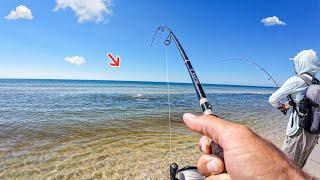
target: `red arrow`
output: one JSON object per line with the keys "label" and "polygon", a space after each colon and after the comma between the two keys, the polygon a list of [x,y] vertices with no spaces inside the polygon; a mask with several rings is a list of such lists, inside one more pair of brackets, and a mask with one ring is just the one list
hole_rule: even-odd
{"label": "red arrow", "polygon": [[114,67],[120,67],[120,63],[121,59],[118,55],[115,59],[114,56],[110,53],[107,54],[107,55],[111,61],[110,63],[109,61],[109,66]]}

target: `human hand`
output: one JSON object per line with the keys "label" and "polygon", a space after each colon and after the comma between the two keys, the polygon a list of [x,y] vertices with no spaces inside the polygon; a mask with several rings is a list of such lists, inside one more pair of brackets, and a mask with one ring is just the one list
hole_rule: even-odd
{"label": "human hand", "polygon": [[286,114],[287,110],[291,107],[290,106],[287,102],[286,104],[282,104],[282,105],[278,107],[278,111],[279,110],[285,114]]}
{"label": "human hand", "polygon": [[[294,179],[312,179],[308,175],[304,173],[296,167],[291,162],[278,148],[269,141],[259,136],[246,126],[230,122],[217,117],[208,115],[196,116],[186,112],[182,118],[189,129],[203,135],[200,139],[199,143],[199,147],[204,154],[200,158],[198,164],[198,169],[201,174],[207,177],[208,180],[215,179]],[[211,147],[210,145],[212,140],[223,148],[224,152],[224,160],[211,154]]]}

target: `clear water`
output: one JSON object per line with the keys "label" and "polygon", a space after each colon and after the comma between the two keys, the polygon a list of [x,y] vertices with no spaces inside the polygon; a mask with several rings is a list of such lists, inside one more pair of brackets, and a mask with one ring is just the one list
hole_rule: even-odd
{"label": "clear water", "polygon": [[[134,82],[100,81],[44,80],[4,80],[0,81],[0,179],[28,179],[32,178],[39,179],[49,178],[56,179],[83,179],[94,178],[117,179],[168,179],[169,153],[169,136],[167,90],[166,83]],[[227,119],[248,125],[260,134],[278,145],[281,144],[287,118],[271,107],[268,103],[268,97],[276,89],[260,87],[211,85],[205,85],[204,88],[216,114]],[[197,99],[192,84],[171,84],[171,108],[173,135],[173,160],[181,166],[190,165],[195,165],[200,154],[196,146],[199,136],[185,128],[181,120],[182,115],[185,111],[201,114]]]}

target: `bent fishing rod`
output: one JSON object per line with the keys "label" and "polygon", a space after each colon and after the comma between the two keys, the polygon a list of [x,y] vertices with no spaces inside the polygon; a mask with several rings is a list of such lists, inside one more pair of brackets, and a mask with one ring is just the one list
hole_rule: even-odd
{"label": "bent fishing rod", "polygon": [[[248,59],[226,59],[222,61],[231,61],[235,60],[248,63],[251,64],[256,67],[268,76],[268,80],[270,80],[274,83],[277,88],[280,88],[280,86],[277,82],[265,68],[253,61]],[[290,95],[288,95],[287,98],[289,102],[290,105],[292,105],[293,99],[294,98]],[[278,109],[285,115],[286,115],[288,110],[289,109]]]}
{"label": "bent fishing rod", "polygon": [[277,82],[265,68],[253,61],[252,60],[239,58],[240,59],[226,59],[223,61],[231,61],[236,60],[244,62],[251,64],[256,67],[268,76],[268,80],[270,80],[274,83],[276,87],[280,87],[278,83]]}
{"label": "bent fishing rod", "polygon": [[[213,113],[211,104],[208,101],[205,93],[193,67],[192,67],[191,63],[182,46],[179,41],[175,35],[171,30],[171,29],[166,26],[162,26],[158,27],[153,37],[151,44],[152,45],[156,35],[160,31],[164,32],[165,31],[169,33],[164,43],[166,45],[170,45],[171,41],[173,40],[175,44],[178,49],[187,69],[194,86],[196,93],[197,94],[200,106],[202,108],[203,114],[207,115],[211,115],[215,116]],[[187,179],[189,180],[204,179],[197,171],[197,167],[188,166],[178,170],[178,166],[175,162],[170,165],[170,179],[172,180]],[[223,151],[221,147],[217,144],[212,141],[211,145],[212,153],[222,158],[223,160]],[[180,178],[176,178],[177,174]]]}

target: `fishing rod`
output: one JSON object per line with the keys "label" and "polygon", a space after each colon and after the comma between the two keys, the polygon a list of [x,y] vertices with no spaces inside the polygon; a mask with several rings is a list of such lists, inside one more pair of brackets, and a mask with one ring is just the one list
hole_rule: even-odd
{"label": "fishing rod", "polygon": [[[248,63],[254,65],[256,67],[268,76],[268,80],[270,80],[274,83],[277,88],[281,87],[280,86],[277,82],[271,75],[267,70],[260,65],[253,61],[248,59],[243,59],[239,58],[241,59],[226,59],[222,61],[240,61]],[[285,116],[287,113],[287,109],[279,109]],[[287,98],[290,103],[291,101],[292,103],[293,99],[291,95],[288,95]]]}
{"label": "fishing rod", "polygon": [[[191,63],[182,46],[179,41],[175,35],[171,30],[171,29],[166,26],[160,26],[156,30],[152,40],[151,45],[152,46],[154,40],[156,35],[160,31],[164,32],[165,31],[169,33],[165,41],[164,42],[165,45],[170,45],[172,40],[173,40],[175,44],[178,49],[187,69],[194,86],[196,93],[197,94],[200,106],[202,108],[203,114],[207,115],[211,115],[215,116],[212,111],[212,107],[210,103],[208,101],[205,93],[193,67],[192,67]],[[170,179],[173,180],[185,179],[186,180],[195,180],[204,179],[204,177],[200,175],[198,171],[197,172],[197,167],[192,166],[188,166],[181,169],[179,169],[177,164],[173,162],[170,166]],[[223,150],[220,145],[217,144],[212,141],[211,144],[212,153],[222,158],[223,160]],[[178,176],[180,178],[175,178]]]}
{"label": "fishing rod", "polygon": [[251,60],[247,59],[243,59],[239,58],[241,59],[226,59],[222,61],[240,61],[248,63],[253,65],[259,69],[263,72],[268,76],[268,80],[270,80],[274,83],[276,87],[280,87],[276,80],[273,78],[267,70],[255,62]]}

